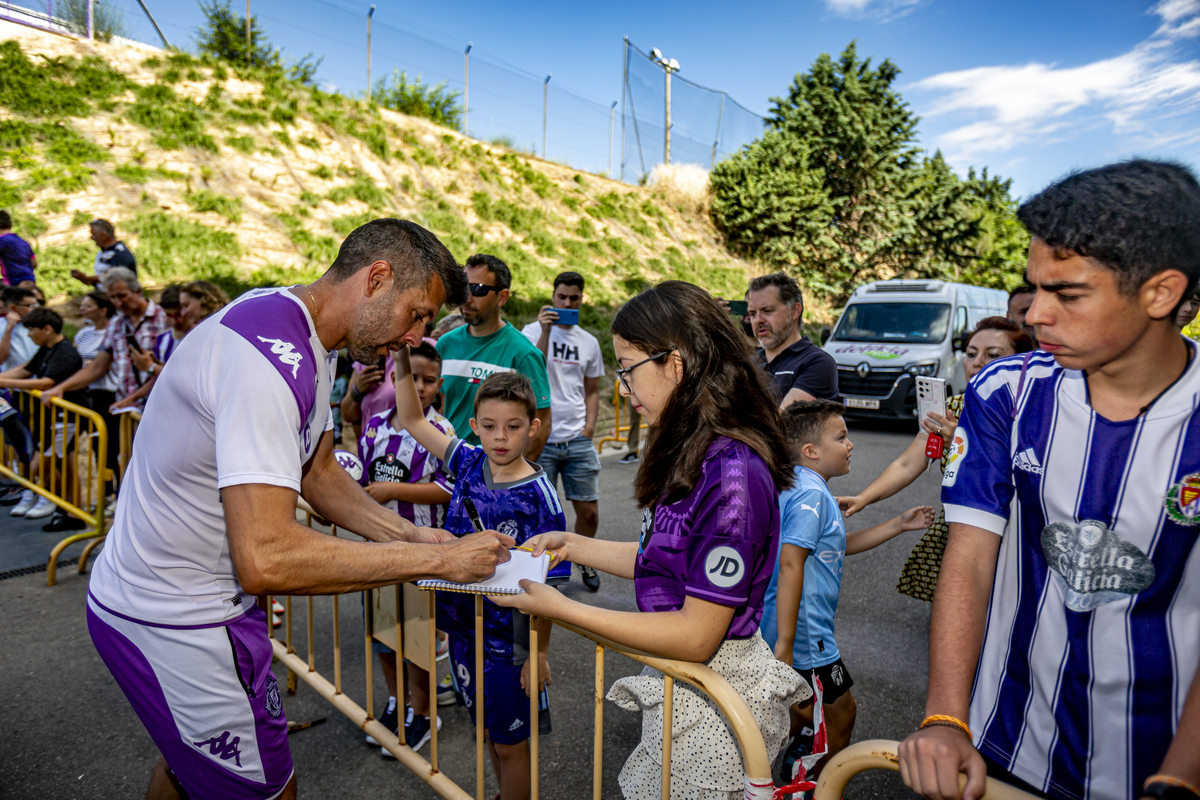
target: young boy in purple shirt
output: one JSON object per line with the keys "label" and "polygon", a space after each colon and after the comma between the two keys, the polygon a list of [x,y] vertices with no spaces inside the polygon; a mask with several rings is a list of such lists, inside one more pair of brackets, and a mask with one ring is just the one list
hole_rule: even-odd
{"label": "young boy in purple shirt", "polygon": [[0,211],[0,265],[5,283],[11,287],[27,281],[35,281],[34,271],[37,264],[36,255],[27,241],[12,232],[12,220],[8,211]]}
{"label": "young boy in purple shirt", "polygon": [[[371,497],[419,527],[440,527],[444,525],[454,485],[442,462],[418,442],[402,424],[398,411],[392,409],[368,419],[358,443],[358,453],[363,466],[360,482]],[[398,399],[413,384],[425,419],[442,434],[452,437],[456,434],[451,423],[432,407],[442,383],[440,354],[430,344],[423,343],[411,352],[411,376],[392,372],[395,395]],[[410,704],[405,713],[405,741],[411,749],[419,750],[431,737],[428,671],[409,662],[405,662],[405,680]],[[389,691],[388,706],[379,721],[395,733],[399,728],[397,665],[394,651],[382,642],[372,641]],[[368,734],[367,743],[374,745],[379,743]],[[381,748],[385,757],[394,757],[386,748]],[[441,721],[438,717],[436,723],[440,731]]]}
{"label": "young boy in purple shirt", "polygon": [[[496,372],[480,384],[474,399],[474,417],[468,422],[482,443],[478,449],[439,429],[425,417],[415,387],[407,380],[413,369],[407,348],[395,355],[397,418],[417,443],[442,460],[455,484],[444,529],[458,536],[476,531],[464,501],[470,498],[485,528],[511,535],[519,545],[540,533],[565,529],[565,518],[557,493],[541,467],[523,457],[528,440],[538,431],[536,400],[529,378],[514,372]],[[529,686],[529,617],[484,598],[484,676],[475,675],[474,596],[442,591],[437,596],[437,621],[450,636],[450,658],[465,701],[474,721],[476,680],[483,680],[485,728],[502,800],[524,800],[530,795],[530,694],[544,688],[549,676],[548,653],[551,622],[538,620],[538,686]]]}

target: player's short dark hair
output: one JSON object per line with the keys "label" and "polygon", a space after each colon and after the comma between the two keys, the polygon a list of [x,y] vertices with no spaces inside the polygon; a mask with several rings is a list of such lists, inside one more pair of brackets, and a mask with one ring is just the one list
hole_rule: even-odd
{"label": "player's short dark hair", "polygon": [[536,399],[530,379],[525,375],[514,372],[495,372],[480,384],[474,399],[474,411],[477,416],[480,404],[491,399],[506,402],[513,402],[523,405],[531,421],[536,417]]}
{"label": "player's short dark hair", "polygon": [[426,287],[435,275],[439,277],[445,290],[445,304],[456,308],[467,301],[465,274],[449,251],[433,233],[410,221],[393,218],[380,218],[368,222],[351,232],[342,243],[336,259],[326,273],[336,283],[340,283],[376,261],[384,261],[392,266],[397,291]]}
{"label": "player's short dark hair", "polygon": [[8,211],[4,210],[0,210],[0,229],[12,230],[12,218]]}
{"label": "player's short dark hair", "polygon": [[181,308],[181,294],[184,287],[176,283],[171,283],[162,290],[157,304],[164,309]]}
{"label": "player's short dark hair", "polygon": [[443,360],[441,354],[437,351],[435,347],[427,342],[423,341],[419,346],[410,350],[410,359],[420,357],[436,363],[440,371]]}
{"label": "player's short dark hair", "polygon": [[1072,254],[1092,258],[1117,274],[1118,286],[1124,294],[1132,294],[1153,276],[1167,269],[1180,270],[1188,279],[1189,290],[1200,278],[1200,185],[1191,170],[1177,163],[1136,159],[1068,175],[1022,204],[1017,212],[1018,220],[1034,235],[1056,250],[1056,255],[1064,258]]}
{"label": "player's short dark hair", "polygon": [[494,275],[498,289],[511,289],[512,281],[511,271],[506,263],[494,256],[487,254],[474,254],[467,259],[465,267],[484,267],[490,270]]}
{"label": "player's short dark hair", "polygon": [[816,399],[809,401],[796,401],[783,410],[783,419],[791,450],[795,456],[805,444],[817,443],[824,429],[826,423],[830,418],[843,415],[845,411],[844,405],[836,401],[825,399]]}
{"label": "player's short dark hair", "polygon": [[60,314],[46,307],[40,307],[32,309],[21,321],[29,329],[46,327],[47,325],[53,328],[55,333],[61,333],[63,326],[63,319]]}
{"label": "player's short dark hair", "polygon": [[109,221],[102,218],[98,218],[93,220],[89,223],[89,227],[99,230],[100,232],[109,237],[115,237],[115,226]]}
{"label": "player's short dark hair", "polygon": [[554,280],[552,288],[555,289],[560,285],[573,286],[579,288],[582,293],[585,289],[585,279],[581,274],[571,271],[567,271],[559,274]]}
{"label": "player's short dark hair", "polygon": [[1011,306],[1012,301],[1016,298],[1023,295],[1036,293],[1036,287],[1028,283],[1022,283],[1022,284],[1011,290],[1008,296],[1008,304]]}
{"label": "player's short dark hair", "polygon": [[803,298],[801,289],[797,281],[791,276],[783,272],[778,272],[767,275],[755,277],[750,282],[746,293],[747,297],[750,292],[760,291],[772,286],[777,289],[781,302],[789,306],[799,303],[803,308]]}
{"label": "player's short dark hair", "polygon": [[18,304],[29,298],[36,298],[36,294],[30,288],[16,287],[5,287],[0,293],[0,298],[5,304],[9,305]]}

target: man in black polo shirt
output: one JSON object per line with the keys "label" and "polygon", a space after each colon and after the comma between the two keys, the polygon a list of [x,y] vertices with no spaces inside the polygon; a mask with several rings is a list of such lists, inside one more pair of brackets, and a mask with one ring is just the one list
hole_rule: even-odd
{"label": "man in black polo shirt", "polygon": [[800,400],[838,399],[837,367],[833,358],[800,333],[803,310],[803,300],[799,284],[787,274],[780,272],[752,279],[747,292],[748,314],[756,338],[762,346],[758,353],[765,370],[772,378],[774,390],[782,408]]}

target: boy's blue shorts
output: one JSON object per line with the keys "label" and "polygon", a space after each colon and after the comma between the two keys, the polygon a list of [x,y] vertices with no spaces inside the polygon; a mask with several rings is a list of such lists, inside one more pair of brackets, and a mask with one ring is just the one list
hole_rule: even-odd
{"label": "boy's blue shorts", "polygon": [[[491,661],[485,651],[484,660],[484,724],[491,742],[501,745],[519,744],[530,737],[530,700],[521,685],[521,666],[502,661]],[[476,688],[474,635],[452,635],[450,637],[450,659],[457,681],[459,690],[464,697],[473,725],[476,718]]]}

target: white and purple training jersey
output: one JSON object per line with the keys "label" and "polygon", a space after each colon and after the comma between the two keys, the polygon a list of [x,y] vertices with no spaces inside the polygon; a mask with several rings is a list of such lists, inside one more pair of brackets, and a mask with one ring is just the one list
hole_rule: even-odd
{"label": "white and purple training jersey", "polygon": [[1136,419],[1113,423],[1092,411],[1085,374],[1059,366],[1051,355],[1041,352],[998,360],[978,374],[967,389],[964,409],[945,470],[942,495],[947,522],[976,526],[1002,537],[981,654],[971,700],[970,723],[978,749],[1022,780],[1061,800],[1132,800],[1140,796],[1144,778],[1157,771],[1177,729],[1186,696],[1200,665],[1200,396],[1200,361],[1193,343],[1191,361],[1181,378]]}
{"label": "white and purple training jersey", "polygon": [[176,349],[182,337],[177,338],[174,329],[159,334],[156,338],[153,348],[153,354],[156,360],[165,365]]}
{"label": "white and purple training jersey", "polygon": [[[415,440],[407,430],[396,431],[389,422],[393,411],[388,411],[370,418],[357,445],[363,468],[360,483],[364,486],[373,482],[423,483],[434,482],[451,494],[454,490],[454,482],[447,473],[441,460],[433,456]],[[391,499],[384,505],[418,527],[444,527],[446,519],[447,504],[416,504]],[[425,410],[425,417],[435,428],[453,439],[456,433],[451,423],[431,406]]]}
{"label": "white and purple training jersey", "polygon": [[302,469],[314,454],[323,431],[330,429],[330,355],[322,346],[306,306],[285,289],[252,290],[202,322],[181,341],[160,376],[146,406],[106,543],[95,565],[89,586],[93,599],[110,612],[142,623],[191,627],[225,624],[242,616],[255,602],[238,583],[228,543],[220,490],[234,485],[265,484],[300,490]]}

